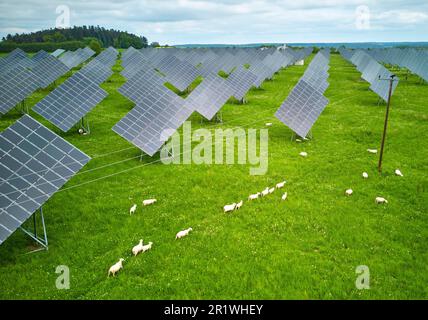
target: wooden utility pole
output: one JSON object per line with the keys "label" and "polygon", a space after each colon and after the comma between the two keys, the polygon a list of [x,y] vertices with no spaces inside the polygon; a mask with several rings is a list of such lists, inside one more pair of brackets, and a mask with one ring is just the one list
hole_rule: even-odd
{"label": "wooden utility pole", "polygon": [[378,165],[378,170],[381,174],[382,170],[382,162],[383,158],[384,146],[386,138],[386,135],[388,123],[389,114],[391,99],[393,86],[395,75],[391,75],[390,79],[381,79],[384,80],[388,80],[390,84],[389,89],[387,104],[385,117],[383,134],[382,137],[381,145],[380,154]]}

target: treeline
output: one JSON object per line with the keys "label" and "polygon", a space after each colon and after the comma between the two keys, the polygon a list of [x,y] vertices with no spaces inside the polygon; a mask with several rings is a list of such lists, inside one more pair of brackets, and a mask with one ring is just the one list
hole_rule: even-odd
{"label": "treeline", "polygon": [[8,52],[18,47],[26,51],[37,51],[42,49],[46,51],[51,51],[60,48],[68,50],[73,50],[86,45],[89,39],[98,41],[101,46],[105,48],[111,46],[118,48],[127,48],[132,46],[138,49],[143,48],[148,46],[148,42],[147,38],[143,36],[139,36],[123,31],[111,29],[107,29],[97,26],[73,26],[75,27],[64,29],[49,29],[25,34],[18,34],[12,35],[10,34],[3,38],[0,44],[0,52]]}

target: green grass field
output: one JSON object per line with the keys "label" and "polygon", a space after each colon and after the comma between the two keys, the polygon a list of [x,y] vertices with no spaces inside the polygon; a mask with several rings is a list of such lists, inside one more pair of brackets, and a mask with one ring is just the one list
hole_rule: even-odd
{"label": "green grass field", "polygon": [[[249,165],[165,165],[147,156],[139,160],[140,151],[112,131],[111,127],[132,108],[133,104],[116,91],[125,81],[119,74],[120,65],[115,66],[115,74],[102,86],[110,95],[89,113],[92,134],[80,137],[74,129],[65,135],[35,113],[30,114],[93,158],[89,163],[46,203],[44,210],[50,244],[49,251],[27,254],[34,244],[19,230],[0,246],[0,299],[391,299],[428,298],[428,178],[428,86],[411,74],[406,82],[404,71],[398,71],[401,81],[393,97],[382,175],[377,174],[377,156],[367,153],[366,148],[379,148],[383,126],[385,109],[355,68],[338,55],[331,55],[330,86],[326,93],[330,103],[313,127],[313,139],[302,144],[291,140],[292,132],[274,117],[275,112],[304,72],[306,66],[293,66],[280,71],[273,80],[265,82],[262,89],[252,90],[247,94],[248,104],[242,105],[231,103],[223,107],[223,124],[204,122],[195,114],[191,117],[193,128],[264,128],[267,121],[274,124],[269,130],[269,170],[264,176],[249,176]],[[285,179],[289,182],[283,190],[289,192],[287,201],[281,202],[282,191],[255,202],[245,202],[242,209],[232,214],[222,214],[223,205],[237,201]],[[71,289],[56,290],[57,265],[68,265],[71,275]],[[356,290],[357,265],[367,265],[370,269],[370,290]],[[154,242],[153,250],[132,258],[130,250],[141,239]],[[124,268],[116,278],[107,278],[107,269],[121,257],[125,258]],[[0,131],[21,117],[18,112],[12,111],[0,119]],[[188,237],[175,242],[175,233],[190,226],[195,230]],[[33,105],[47,94],[47,90],[33,94],[27,103]],[[142,208],[141,200],[153,197],[159,199],[156,205]],[[390,202],[386,205],[375,205],[375,196],[383,196]],[[136,215],[130,216],[128,211],[133,202],[139,205]],[[354,196],[346,197],[343,193],[348,187],[354,190]],[[404,173],[403,179],[393,174],[397,167]],[[362,171],[368,171],[369,179],[361,178]],[[309,153],[307,158],[299,157],[301,150]]]}

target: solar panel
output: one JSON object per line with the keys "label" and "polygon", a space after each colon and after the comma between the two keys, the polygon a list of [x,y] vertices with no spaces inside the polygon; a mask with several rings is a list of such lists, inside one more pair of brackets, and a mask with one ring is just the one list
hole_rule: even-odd
{"label": "solar panel", "polygon": [[61,54],[65,52],[65,50],[63,49],[56,49],[55,51],[51,53],[52,56],[57,57],[61,55]]}
{"label": "solar panel", "polygon": [[233,96],[238,100],[242,100],[247,92],[250,90],[257,78],[257,76],[250,71],[241,66],[232,72],[232,73],[227,79],[227,81],[233,89]]}
{"label": "solar panel", "polygon": [[328,103],[328,99],[324,97],[321,93],[315,90],[307,83],[303,80],[300,80],[294,89],[275,114],[276,117],[300,136],[302,137],[306,137],[311,128]]}
{"label": "solar panel", "polygon": [[[390,81],[384,80],[386,79],[390,79],[391,75],[392,75],[387,69],[383,68],[378,75],[378,76],[371,84],[370,89],[386,102],[388,101],[389,89],[390,85]],[[393,82],[392,91],[392,95],[395,90],[397,86],[399,81],[399,77],[395,77],[395,81]]]}
{"label": "solar panel", "polygon": [[90,160],[88,156],[51,131],[29,116],[25,115],[0,134],[0,225],[0,245],[76,173]]}
{"label": "solar panel", "polygon": [[211,75],[206,78],[190,93],[186,99],[186,106],[197,111],[208,120],[211,120],[215,115],[233,94],[233,90],[229,83],[224,79],[216,75]]}
{"label": "solar panel", "polygon": [[[139,87],[140,92],[135,99],[137,103],[135,107],[113,127],[113,131],[132,143],[147,154],[152,156],[161,148],[163,144],[176,129],[192,114],[193,109],[184,107],[184,100],[165,87],[158,84],[149,77],[139,77],[139,81],[134,84]],[[168,134],[164,131],[168,129]]]}
{"label": "solar panel", "polygon": [[39,76],[40,80],[40,87],[45,88],[60,77],[68,72],[69,68],[59,60],[50,55],[46,55],[42,60],[39,60],[31,70],[35,74]]}
{"label": "solar panel", "polygon": [[199,70],[195,67],[190,64],[191,63],[181,61],[174,56],[167,56],[160,61],[157,65],[160,71],[166,75],[166,81],[170,83],[175,86],[178,90],[183,91],[187,89],[190,85],[200,74]]}
{"label": "solar panel", "polygon": [[50,56],[46,51],[42,50],[38,51],[31,59],[35,62],[38,62],[49,56]]}
{"label": "solar panel", "polygon": [[84,75],[98,85],[104,82],[109,78],[110,78],[113,73],[110,66],[106,65],[99,61],[94,59],[80,70],[79,71],[78,73]]}
{"label": "solar panel", "polygon": [[95,83],[81,73],[76,73],[53,91],[33,107],[33,111],[39,114],[66,133],[69,130],[83,117],[107,96],[107,92],[102,89]]}
{"label": "solar panel", "polygon": [[0,75],[0,115],[7,113],[11,109],[26,98],[36,90],[39,86],[41,79],[23,66],[16,66],[15,68],[5,73]]}

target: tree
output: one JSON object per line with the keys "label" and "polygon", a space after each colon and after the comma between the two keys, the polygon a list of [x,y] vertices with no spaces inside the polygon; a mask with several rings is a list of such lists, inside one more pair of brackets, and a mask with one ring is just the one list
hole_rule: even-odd
{"label": "tree", "polygon": [[159,42],[153,42],[149,45],[152,47],[157,48],[155,47],[160,47],[160,46]]}
{"label": "tree", "polygon": [[94,39],[90,41],[89,46],[92,50],[96,52],[96,54],[98,54],[102,51],[102,47],[100,42],[98,40]]}

